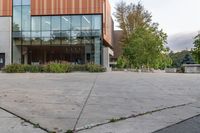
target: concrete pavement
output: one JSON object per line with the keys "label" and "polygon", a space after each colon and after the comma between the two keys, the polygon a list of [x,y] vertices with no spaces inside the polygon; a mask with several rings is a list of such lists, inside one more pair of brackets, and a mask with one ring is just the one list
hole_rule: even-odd
{"label": "concrete pavement", "polygon": [[[199,83],[200,75],[190,74],[176,74],[154,73],[142,73],[120,72],[110,72],[106,73],[101,73],[97,74],[83,73],[55,74],[8,74],[0,73],[0,106],[34,123],[39,123],[40,126],[46,128],[50,131],[55,131],[59,133],[65,132],[69,129],[73,129],[75,127],[79,129],[90,127],[96,124],[106,123],[113,119],[134,115],[143,114],[142,116],[132,118],[114,123],[107,124],[87,130],[81,131],[79,132],[94,133],[105,133],[109,132],[114,133],[132,133],[133,131],[137,133],[147,133],[152,132],[193,116],[200,114],[200,107],[198,102],[200,98],[200,81]],[[184,104],[186,105],[180,107],[178,106]],[[156,111],[162,109],[162,111]],[[149,112],[154,111],[154,113]]]}
{"label": "concrete pavement", "polygon": [[46,133],[46,132],[38,128],[36,128],[32,125],[28,123],[25,122],[19,118],[7,112],[4,112],[6,111],[0,109],[0,132],[3,133]]}

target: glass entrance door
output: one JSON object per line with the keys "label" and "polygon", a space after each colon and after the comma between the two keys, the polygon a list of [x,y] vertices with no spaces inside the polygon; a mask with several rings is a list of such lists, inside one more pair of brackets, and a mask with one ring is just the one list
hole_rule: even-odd
{"label": "glass entrance door", "polygon": [[5,53],[0,53],[0,69],[2,69],[5,65]]}

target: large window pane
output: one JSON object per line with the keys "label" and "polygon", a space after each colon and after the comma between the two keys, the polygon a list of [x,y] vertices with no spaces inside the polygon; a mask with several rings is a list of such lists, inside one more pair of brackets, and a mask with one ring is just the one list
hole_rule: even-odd
{"label": "large window pane", "polygon": [[82,36],[81,38],[81,32],[79,31],[71,31],[71,43],[74,44],[81,44],[81,40]]}
{"label": "large window pane", "polygon": [[32,17],[32,31],[40,31],[41,23],[41,17]]}
{"label": "large window pane", "polygon": [[51,45],[51,39],[49,38],[42,38],[42,45]]}
{"label": "large window pane", "polygon": [[30,1],[32,0],[22,0],[22,5],[30,5]]}
{"label": "large window pane", "polygon": [[60,17],[61,16],[53,16],[52,19],[52,30],[60,30],[61,26],[60,24],[61,24],[60,20],[61,22]]}
{"label": "large window pane", "polygon": [[61,19],[61,26],[62,24],[61,30],[70,30],[70,28],[71,18],[68,16],[62,16]]}
{"label": "large window pane", "polygon": [[41,38],[37,37],[36,38],[32,38],[32,43],[31,41],[32,45],[41,45]]}
{"label": "large window pane", "polygon": [[21,0],[13,0],[13,5],[21,5]]}
{"label": "large window pane", "polygon": [[37,31],[39,32],[31,32],[31,37],[34,38],[40,38],[41,36],[41,32]]}
{"label": "large window pane", "polygon": [[91,30],[92,24],[92,19],[91,15],[83,15],[82,18],[82,30]]}
{"label": "large window pane", "polygon": [[22,30],[25,31],[30,31],[30,19],[31,21],[30,12],[30,6],[22,6]]}
{"label": "large window pane", "polygon": [[22,37],[25,38],[30,38],[31,37],[30,32],[22,32]]}
{"label": "large window pane", "polygon": [[18,38],[22,37],[22,33],[20,32],[13,32],[13,36],[14,38]]}
{"label": "large window pane", "polygon": [[62,31],[61,34],[61,41],[62,45],[65,45],[70,44],[70,31]]}
{"label": "large window pane", "polygon": [[45,37],[50,38],[51,36],[51,32],[49,31],[43,31],[42,33],[42,37]]}
{"label": "large window pane", "polygon": [[22,43],[22,39],[20,38],[14,38],[13,41],[14,45],[21,45]]}
{"label": "large window pane", "polygon": [[21,6],[14,6],[13,11],[14,9],[13,14],[13,31],[21,31]]}
{"label": "large window pane", "polygon": [[51,38],[53,46],[54,45],[60,45],[61,43],[61,32],[59,31],[52,31],[51,34]]}
{"label": "large window pane", "polygon": [[22,45],[31,45],[31,39],[29,38],[23,38],[22,41]]}
{"label": "large window pane", "polygon": [[91,44],[91,31],[82,31],[81,38],[82,36],[82,43],[85,44]]}
{"label": "large window pane", "polygon": [[46,31],[44,30],[49,31],[50,31],[51,24],[50,17],[48,16],[44,16],[46,17],[42,17],[42,31]]}
{"label": "large window pane", "polygon": [[71,24],[71,30],[81,30],[81,16],[72,16],[71,19],[72,19]]}
{"label": "large window pane", "polygon": [[101,15],[93,15],[92,18],[92,29],[96,29],[95,30],[97,29],[100,30],[102,28],[102,24]]}

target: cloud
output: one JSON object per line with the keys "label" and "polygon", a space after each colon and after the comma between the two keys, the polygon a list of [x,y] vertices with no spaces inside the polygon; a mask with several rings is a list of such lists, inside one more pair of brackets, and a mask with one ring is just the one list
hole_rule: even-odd
{"label": "cloud", "polygon": [[194,38],[197,34],[197,32],[193,32],[189,33],[180,33],[172,35],[168,37],[168,42],[167,46],[169,46],[172,51],[180,51],[188,49],[189,51],[192,47],[193,49],[194,43],[193,45]]}

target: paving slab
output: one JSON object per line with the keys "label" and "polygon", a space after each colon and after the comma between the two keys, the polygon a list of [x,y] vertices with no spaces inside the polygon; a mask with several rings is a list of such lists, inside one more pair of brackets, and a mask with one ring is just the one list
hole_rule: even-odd
{"label": "paving slab", "polygon": [[200,131],[200,116],[198,116],[200,115],[196,116],[180,123],[175,124],[171,126],[160,130],[153,133],[199,133]]}
{"label": "paving slab", "polygon": [[[200,114],[200,108],[198,108],[192,105],[186,105],[188,106],[179,107],[171,109],[168,109],[150,114],[148,114],[134,118],[129,119],[120,121],[119,122],[111,123],[82,131],[78,132],[79,133],[151,133],[155,131],[177,123],[183,120],[187,119],[196,115]],[[200,128],[199,124],[200,120],[199,118],[184,124],[174,126],[160,131],[154,133],[198,133],[199,133],[200,130],[196,130]],[[196,123],[190,127],[189,127],[192,123]],[[184,125],[185,127],[181,129]],[[194,131],[198,131],[198,132],[194,132]],[[184,131],[182,130],[187,129]],[[191,128],[191,132],[190,131]]]}
{"label": "paving slab", "polygon": [[22,117],[35,123],[39,123],[42,127],[46,128],[50,131],[62,132],[66,132],[68,129],[72,129],[74,126],[87,96],[92,86],[96,76],[96,74],[78,73],[71,74],[0,74],[0,106]]}
{"label": "paving slab", "polygon": [[25,122],[19,118],[16,117],[0,109],[0,132],[3,133],[46,133],[46,132],[38,128],[34,128],[33,125],[30,124]]}
{"label": "paving slab", "polygon": [[[28,73],[24,74],[8,74],[0,73],[0,107],[3,107],[10,111],[35,123],[39,123],[43,127],[51,131],[56,131],[57,133],[64,132],[69,129],[73,129],[77,121],[79,114],[80,118],[76,126],[78,128],[97,123],[108,121],[113,118],[116,118],[143,113],[168,107],[191,103],[195,105],[200,99],[200,81],[199,83],[200,75],[196,74],[177,74],[155,73],[143,73],[121,72],[108,72],[106,73],[80,73],[58,74],[32,74]],[[168,124],[165,123],[151,128],[147,128],[146,131],[162,128],[167,125],[176,122],[180,119],[186,119],[181,115],[185,116],[185,110],[187,118],[197,114],[198,111],[194,113],[187,111],[188,109],[182,108],[180,115],[182,116],[175,119],[170,119]],[[173,116],[174,112],[179,111],[178,109],[165,114],[161,112],[157,114],[159,118],[166,116]],[[138,119],[138,123],[142,122],[149,124],[154,123],[150,120],[155,116],[142,119]],[[142,129],[144,128],[132,120],[129,124]],[[97,80],[86,104],[83,108],[85,102],[89,95],[95,81],[97,76]],[[122,129],[126,127],[128,126],[122,126]],[[131,128],[130,129],[135,131],[135,129]],[[84,110],[80,115],[82,109]],[[96,131],[98,133],[102,130]]]}

